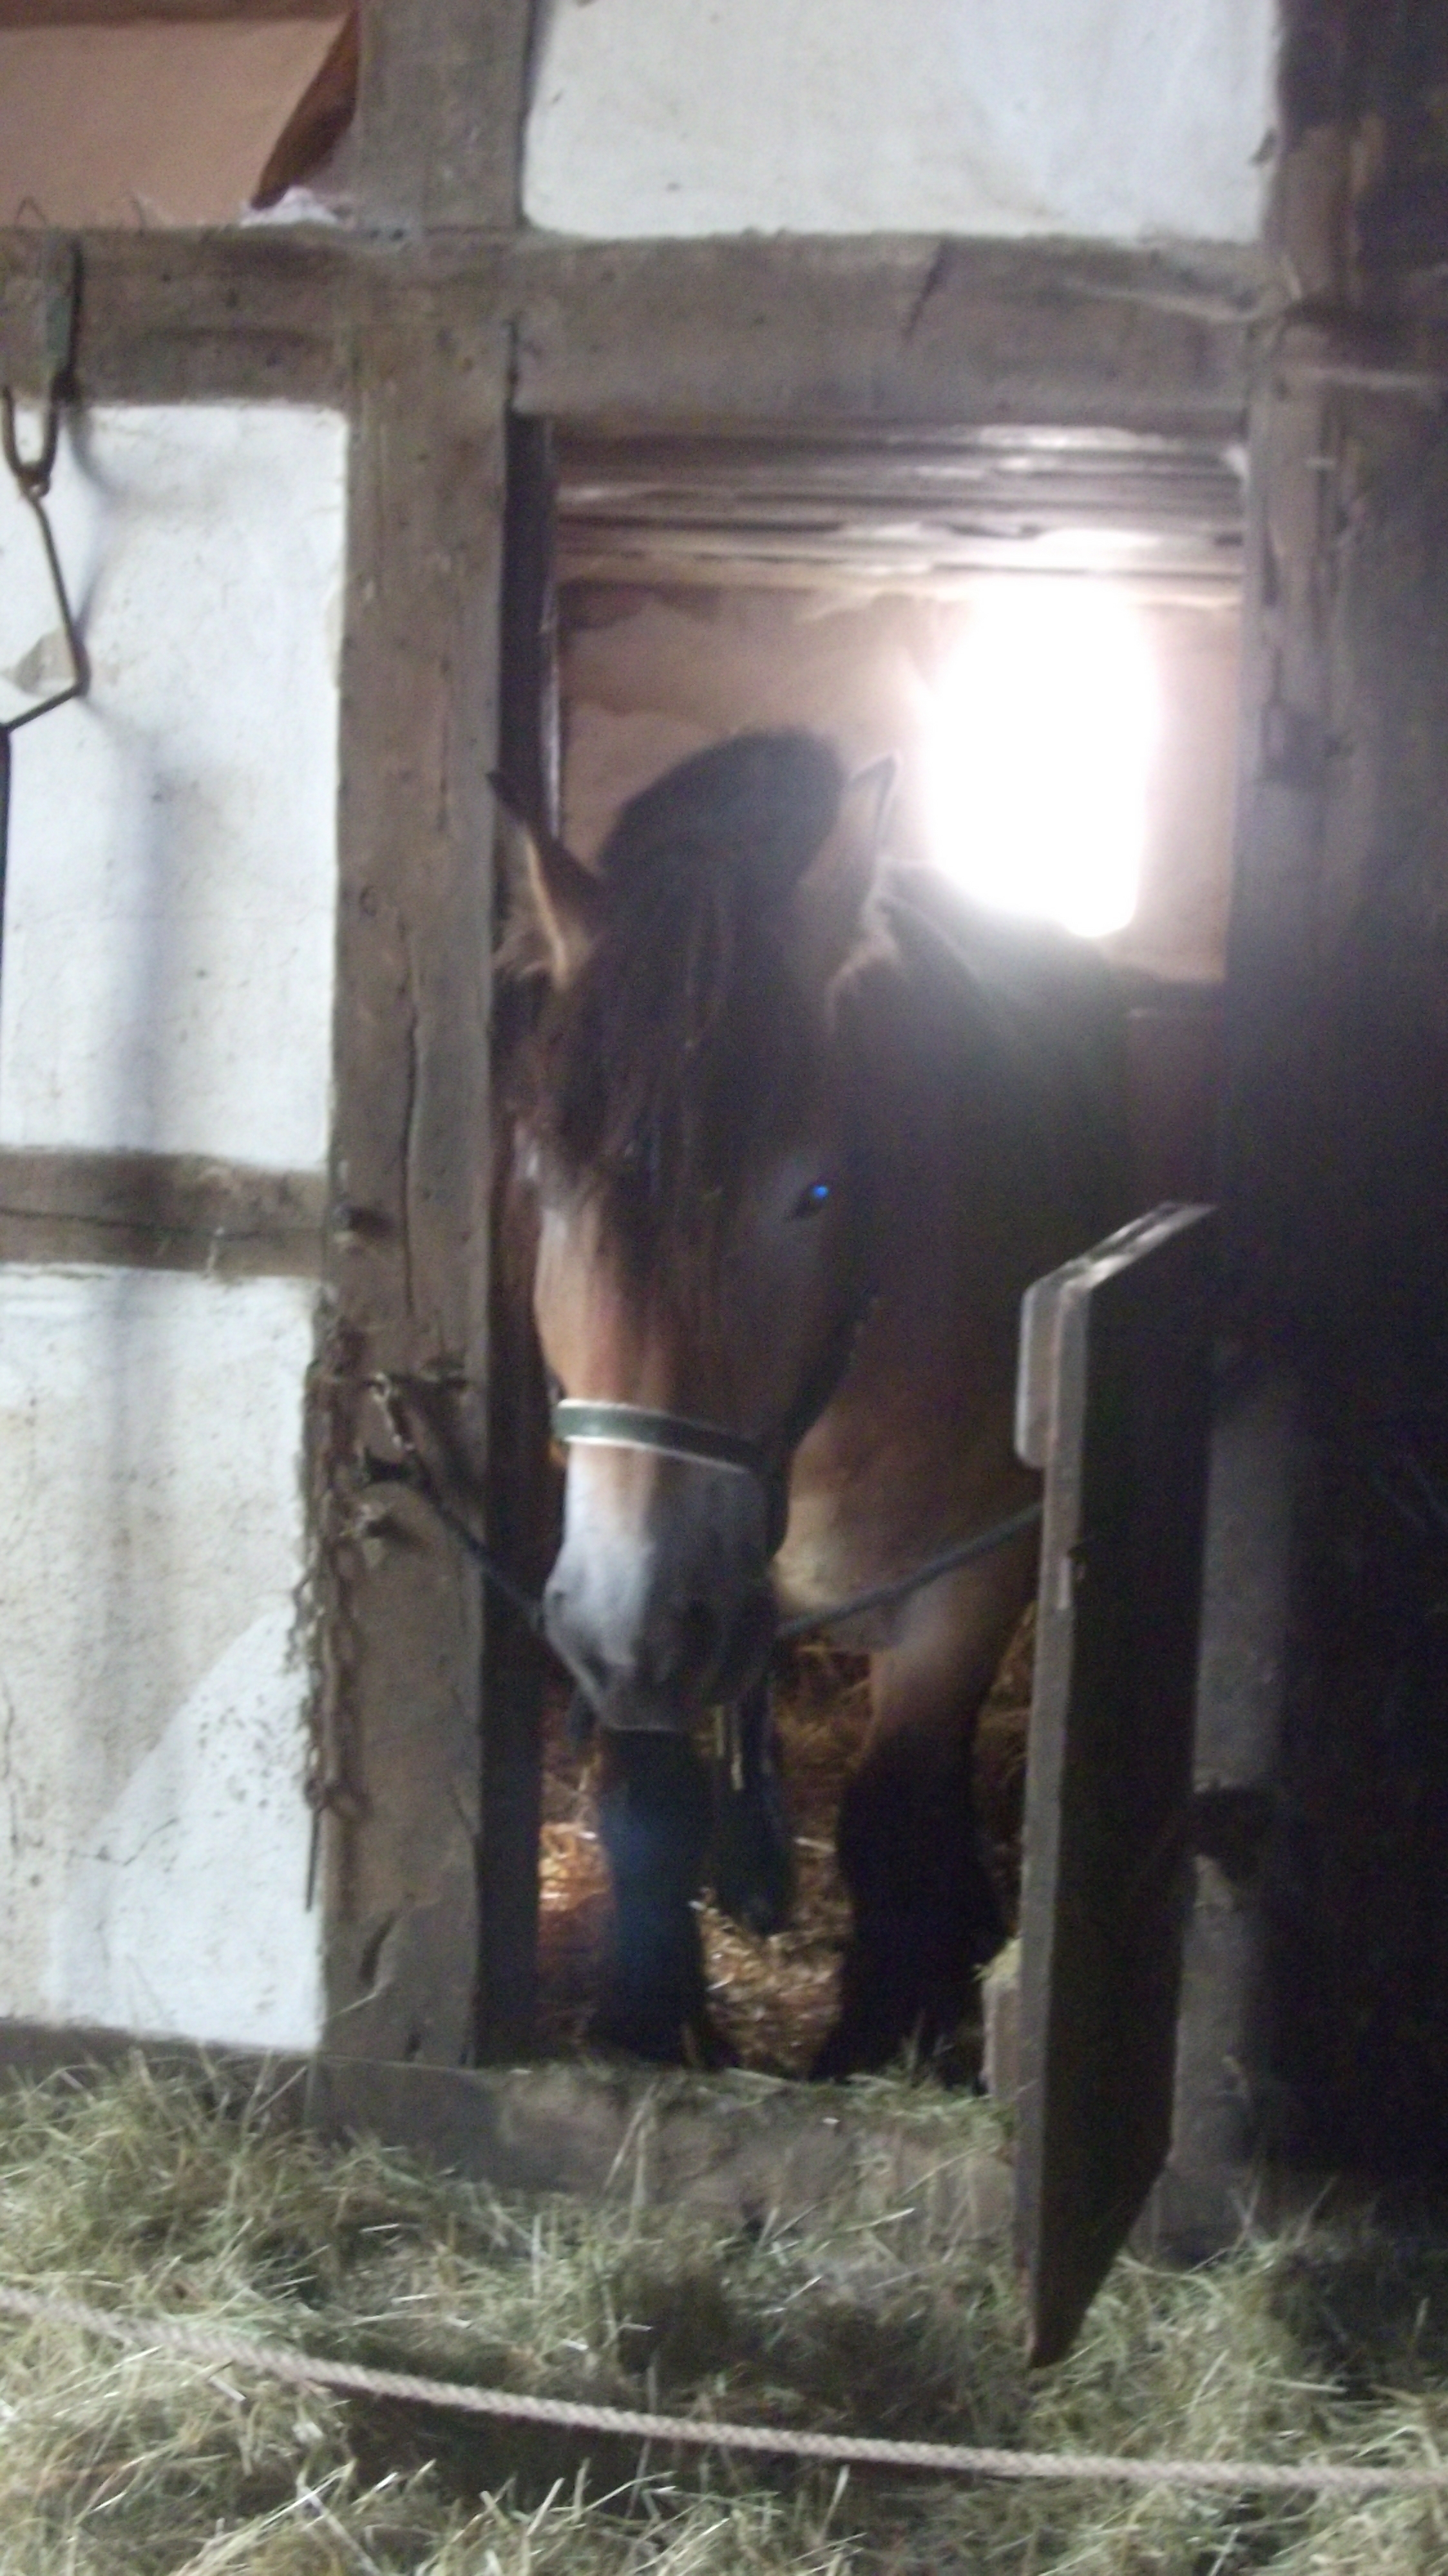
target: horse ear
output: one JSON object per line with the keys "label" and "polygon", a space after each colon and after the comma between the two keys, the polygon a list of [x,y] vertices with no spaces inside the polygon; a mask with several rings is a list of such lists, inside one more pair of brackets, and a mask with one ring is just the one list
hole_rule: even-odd
{"label": "horse ear", "polygon": [[862,938],[870,901],[876,886],[899,768],[897,757],[888,753],[854,774],[846,784],[835,825],[798,885],[795,904],[803,960],[809,980],[823,989],[831,983]]}
{"label": "horse ear", "polygon": [[503,839],[515,912],[504,944],[511,961],[541,963],[555,987],[561,988],[576,976],[601,926],[603,895],[598,879],[556,837],[529,817],[508,783],[495,773],[490,780],[505,824]]}

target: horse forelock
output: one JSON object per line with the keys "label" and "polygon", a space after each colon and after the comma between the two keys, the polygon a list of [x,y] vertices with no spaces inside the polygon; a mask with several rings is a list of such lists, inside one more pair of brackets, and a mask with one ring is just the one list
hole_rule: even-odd
{"label": "horse forelock", "polygon": [[604,1231],[636,1284],[680,1298],[702,1285],[757,1155],[784,1131],[809,1076],[813,1037],[806,1000],[788,965],[786,922],[789,897],[835,820],[841,785],[840,766],[829,747],[806,734],[744,736],[682,764],[623,809],[599,856],[604,902],[602,928],[576,977],[551,1001],[535,1040],[530,1113],[540,1142],[570,1183],[591,1195]]}

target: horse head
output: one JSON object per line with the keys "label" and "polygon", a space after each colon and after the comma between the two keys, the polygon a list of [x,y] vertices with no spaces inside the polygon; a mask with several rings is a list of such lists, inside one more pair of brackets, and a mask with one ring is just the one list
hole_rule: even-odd
{"label": "horse head", "polygon": [[868,1211],[841,1033],[853,972],[872,944],[872,907],[892,763],[847,779],[829,746],[804,733],[745,735],[684,762],[624,807],[590,870],[554,841],[525,835],[510,948],[513,971],[533,976],[540,994],[515,1100],[514,1168],[534,1208],[533,1304],[567,1461],[562,1544],[544,1596],[548,1636],[607,1728],[682,1731],[708,1706],[739,1699],[764,1669],[776,1621],[768,1567],[783,1535],[790,1455],[842,1375],[868,1296]]}

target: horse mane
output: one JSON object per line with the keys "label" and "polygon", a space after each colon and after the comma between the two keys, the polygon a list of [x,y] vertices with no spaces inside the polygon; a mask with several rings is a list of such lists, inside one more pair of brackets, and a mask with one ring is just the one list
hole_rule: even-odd
{"label": "horse mane", "polygon": [[681,762],[623,806],[595,861],[603,898],[601,927],[575,977],[547,1000],[527,1052],[524,1107],[539,1145],[571,1184],[589,1190],[607,1232],[637,1280],[678,1292],[720,1238],[755,1154],[783,1129],[808,1077],[812,1033],[805,998],[789,967],[784,918],[791,896],[837,818],[845,775],[831,746],[805,731],[745,733]]}

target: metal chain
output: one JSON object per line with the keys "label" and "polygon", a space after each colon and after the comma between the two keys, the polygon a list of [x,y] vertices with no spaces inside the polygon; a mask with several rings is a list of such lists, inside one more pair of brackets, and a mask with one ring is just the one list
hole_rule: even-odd
{"label": "metal chain", "polygon": [[429,2406],[445,2411],[577,2432],[823,2463],[1030,2482],[1111,2484],[1146,2489],[1162,2487],[1235,2493],[1329,2493],[1350,2497],[1448,2491],[1448,2464],[1398,2468],[1339,2464],[1126,2457],[1112,2454],[1037,2452],[998,2447],[805,2432],[534,2396],[307,2355],[287,2348],[186,2326],[168,2319],[127,2317],[64,2297],[0,2286],[0,2312],[29,2321],[68,2326],[140,2351],[171,2352],[207,2367],[249,2369],[288,2385]]}

